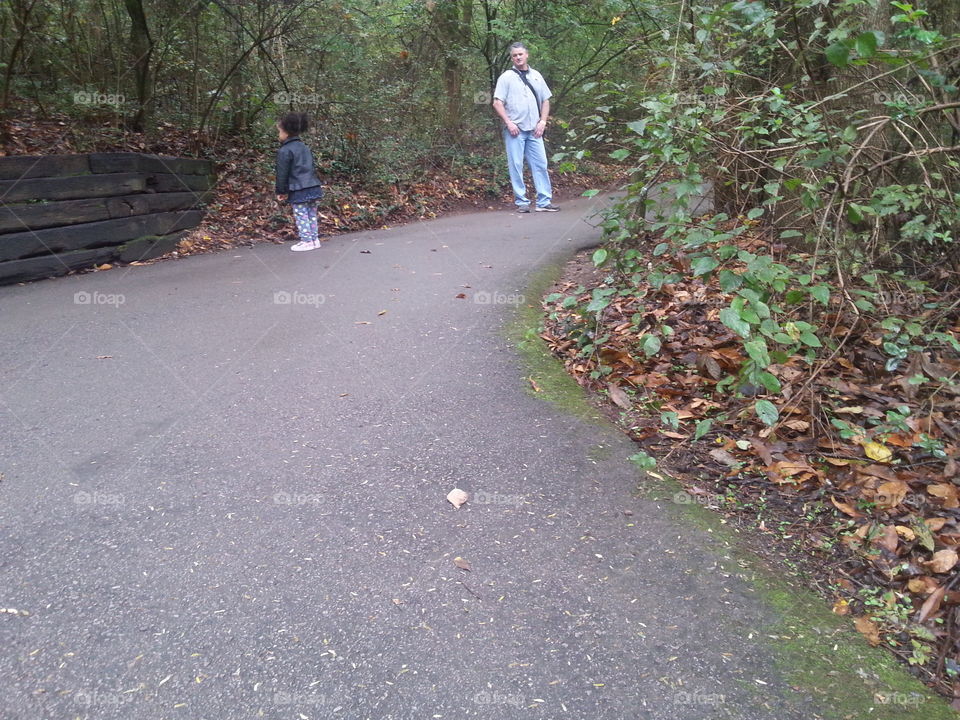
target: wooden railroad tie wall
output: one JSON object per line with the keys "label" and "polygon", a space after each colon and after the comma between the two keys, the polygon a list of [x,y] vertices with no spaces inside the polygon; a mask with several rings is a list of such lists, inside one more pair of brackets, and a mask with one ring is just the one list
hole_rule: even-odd
{"label": "wooden railroad tie wall", "polygon": [[0,157],[0,285],[55,276],[109,262],[131,262],[153,258],[173,250],[186,232],[200,223],[203,215],[201,204],[208,199],[215,180],[211,161],[130,153],[95,153],[84,155],[27,156]]}

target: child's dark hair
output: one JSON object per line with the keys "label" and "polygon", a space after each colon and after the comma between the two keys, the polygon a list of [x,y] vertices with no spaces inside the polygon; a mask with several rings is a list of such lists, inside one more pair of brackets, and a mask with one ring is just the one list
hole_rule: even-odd
{"label": "child's dark hair", "polygon": [[290,112],[282,116],[278,122],[280,128],[290,136],[295,136],[307,131],[309,128],[309,116],[305,113]]}

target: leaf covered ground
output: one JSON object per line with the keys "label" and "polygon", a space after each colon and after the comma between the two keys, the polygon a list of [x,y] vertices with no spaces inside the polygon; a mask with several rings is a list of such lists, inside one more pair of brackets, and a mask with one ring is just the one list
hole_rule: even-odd
{"label": "leaf covered ground", "polygon": [[[594,392],[611,417],[642,447],[638,462],[678,479],[686,488],[673,501],[706,505],[724,515],[727,522],[752,528],[757,545],[806,578],[830,601],[836,614],[848,616],[872,645],[883,645],[904,660],[920,678],[960,706],[960,506],[957,450],[960,445],[960,354],[948,344],[935,351],[907,354],[894,363],[884,349],[890,337],[889,317],[938,313],[935,324],[955,339],[960,336],[957,296],[942,298],[936,309],[925,309],[916,294],[897,289],[879,294],[884,303],[869,314],[840,296],[816,311],[816,323],[837,349],[814,363],[799,355],[770,368],[783,388],[779,396],[748,384],[723,385],[744,364],[743,344],[718,317],[730,300],[713,279],[689,278],[658,288],[642,283],[625,292],[608,270],[595,268],[587,253],[571,261],[563,280],[543,302],[547,316],[542,336],[580,385]],[[758,232],[741,236],[742,247],[754,253],[779,255]],[[766,397],[778,410],[774,424],[765,424],[754,408]],[[619,289],[598,313],[589,305],[610,288]],[[669,333],[651,333],[668,325]]]}

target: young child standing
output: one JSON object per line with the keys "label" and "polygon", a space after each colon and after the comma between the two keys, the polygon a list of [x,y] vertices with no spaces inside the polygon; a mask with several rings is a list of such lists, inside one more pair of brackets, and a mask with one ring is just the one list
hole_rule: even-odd
{"label": "young child standing", "polygon": [[301,140],[300,135],[308,130],[309,120],[305,113],[287,113],[281,117],[277,123],[278,136],[281,144],[277,152],[276,165],[276,193],[278,202],[288,201],[291,205],[300,241],[291,247],[291,251],[307,251],[319,248],[317,202],[323,195],[321,183],[315,172],[314,161],[311,151]]}

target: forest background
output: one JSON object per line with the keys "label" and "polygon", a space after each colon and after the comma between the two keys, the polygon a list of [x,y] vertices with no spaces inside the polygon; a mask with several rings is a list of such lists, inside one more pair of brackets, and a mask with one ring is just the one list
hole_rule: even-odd
{"label": "forest background", "polygon": [[[579,382],[607,402],[616,421],[641,444],[634,461],[653,476],[670,474],[683,484],[678,502],[705,503],[739,526],[749,526],[827,597],[838,615],[849,615],[870,643],[890,648],[919,677],[960,706],[960,491],[956,464],[960,407],[960,254],[956,240],[960,222],[960,4],[953,0],[733,0],[419,0],[320,1],[10,0],[0,5],[0,150],[9,155],[120,149],[210,157],[220,176],[203,226],[182,243],[177,254],[289,236],[289,220],[271,198],[274,120],[286,110],[308,111],[317,121],[310,139],[328,190],[321,221],[327,234],[432,215],[456,203],[509,206],[509,185],[490,94],[512,41],[523,40],[555,93],[548,143],[560,187],[620,188],[624,193],[604,221],[605,240],[577,278],[570,277],[545,299],[543,336]],[[695,210],[704,194],[711,199],[710,213]]]}

